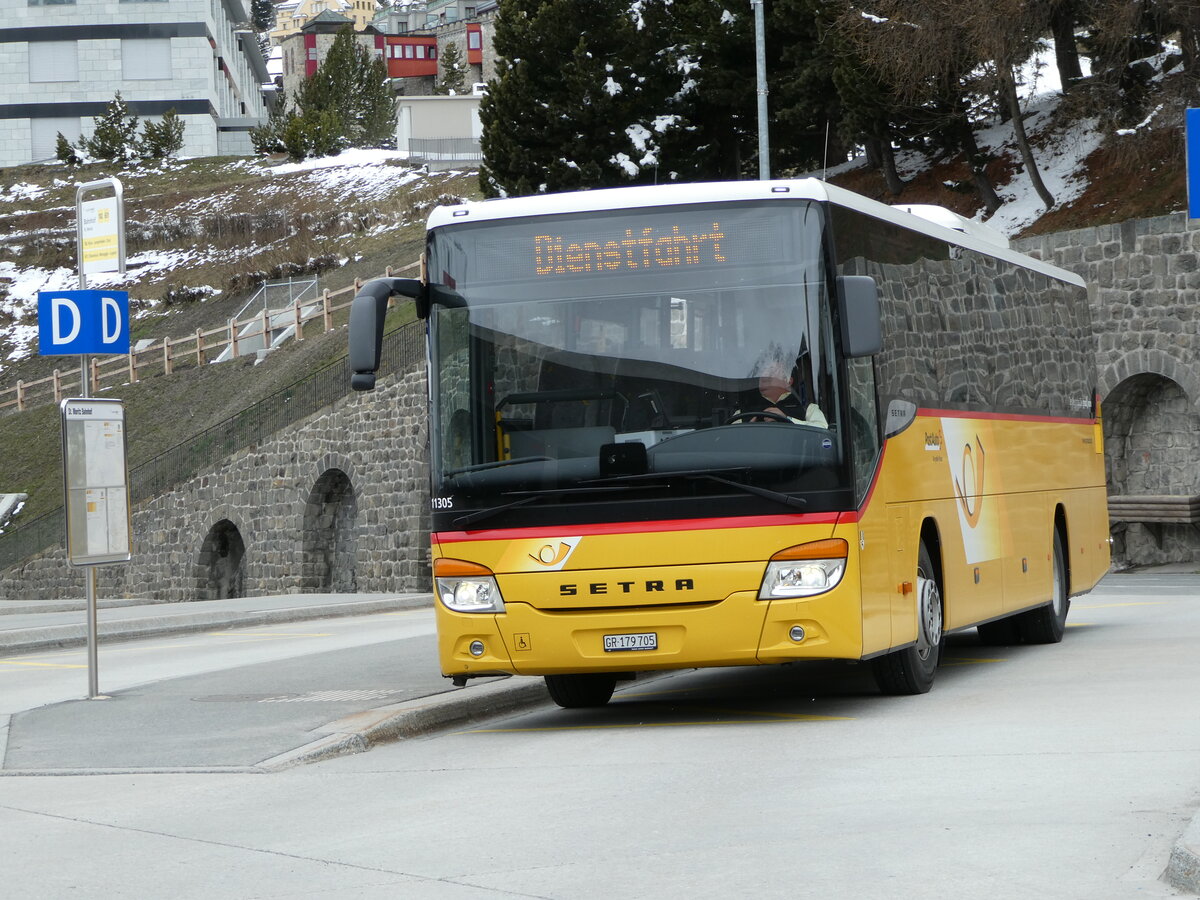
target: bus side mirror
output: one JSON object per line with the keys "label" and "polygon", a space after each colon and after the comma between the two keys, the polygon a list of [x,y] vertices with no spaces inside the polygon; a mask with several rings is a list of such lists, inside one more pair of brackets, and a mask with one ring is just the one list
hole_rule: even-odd
{"label": "bus side mirror", "polygon": [[349,343],[349,360],[352,372],[351,385],[355,391],[373,390],[381,357],[384,322],[386,316],[388,299],[392,296],[404,296],[416,300],[420,316],[425,292],[420,280],[401,278],[378,278],[364,284],[352,302],[350,314]]}
{"label": "bus side mirror", "polygon": [[882,351],[881,311],[876,283],[871,276],[839,276],[836,280],[837,296],[843,353],[848,358],[871,357]]}

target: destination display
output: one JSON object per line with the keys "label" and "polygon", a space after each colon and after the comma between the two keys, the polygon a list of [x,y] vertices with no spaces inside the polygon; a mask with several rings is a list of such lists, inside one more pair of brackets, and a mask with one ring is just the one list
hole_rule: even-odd
{"label": "destination display", "polygon": [[[808,202],[707,204],[649,212],[644,209],[552,216],[507,222],[502,230],[475,223],[438,229],[432,236],[429,268],[432,282],[451,288],[472,304],[480,302],[505,302],[594,293],[619,280],[630,280],[621,291],[636,289],[636,284],[667,283],[677,290],[757,281],[774,266],[782,270],[795,265],[797,259],[812,259],[821,234],[819,220]],[[781,271],[773,271],[775,279],[789,280]]]}
{"label": "destination display", "polygon": [[577,274],[591,272],[611,272],[681,266],[713,265],[727,262],[728,258],[721,249],[726,237],[720,222],[714,222],[701,232],[686,233],[678,223],[665,228],[642,227],[638,229],[628,228],[610,238],[600,235],[590,240],[567,239],[561,234],[535,234],[533,250],[535,270],[538,276]]}

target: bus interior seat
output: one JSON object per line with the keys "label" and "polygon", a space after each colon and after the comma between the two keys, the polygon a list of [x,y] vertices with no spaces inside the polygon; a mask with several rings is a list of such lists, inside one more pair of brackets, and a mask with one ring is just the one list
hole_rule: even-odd
{"label": "bus interior seat", "polygon": [[[614,415],[623,411],[614,399],[588,399],[584,400],[543,402],[536,406],[533,424],[534,430],[589,427],[614,425]],[[567,390],[604,392],[613,390],[613,374],[569,365],[552,355],[542,361],[538,381],[538,391],[545,392]],[[592,357],[588,360],[595,366],[602,365],[603,357]]]}

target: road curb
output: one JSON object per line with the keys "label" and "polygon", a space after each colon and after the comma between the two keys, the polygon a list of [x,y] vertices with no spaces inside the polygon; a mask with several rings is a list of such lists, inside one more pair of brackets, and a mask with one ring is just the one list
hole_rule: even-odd
{"label": "road curb", "polygon": [[[199,613],[175,616],[154,616],[120,622],[98,623],[98,635],[101,643],[175,634],[184,634],[216,628],[261,626],[323,618],[362,615],[428,607],[432,603],[428,597],[418,595],[244,612]],[[46,626],[0,633],[0,655],[81,646],[87,642],[86,624]]]}
{"label": "road curb", "polygon": [[1192,820],[1183,834],[1176,842],[1172,850],[1166,871],[1163,876],[1164,880],[1173,887],[1193,893],[1200,893],[1200,814]]}
{"label": "road curb", "polygon": [[325,733],[310,743],[258,763],[257,768],[273,771],[366,751],[378,745],[420,736],[450,727],[465,724],[506,713],[517,712],[551,702],[542,679],[517,677],[503,681],[470,686],[418,700],[378,708],[337,720],[317,730]]}

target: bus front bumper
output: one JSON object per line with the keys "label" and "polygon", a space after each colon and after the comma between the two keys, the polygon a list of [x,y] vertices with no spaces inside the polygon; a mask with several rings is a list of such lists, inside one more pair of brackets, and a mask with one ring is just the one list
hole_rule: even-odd
{"label": "bus front bumper", "polygon": [[440,662],[444,675],[505,673],[535,675],[610,671],[624,672],[788,662],[801,659],[832,658],[859,659],[862,653],[862,633],[859,603],[854,593],[841,587],[815,597],[761,601],[755,592],[739,592],[713,603],[631,609],[625,608],[558,611],[540,610],[522,602],[508,602],[502,614],[458,614],[437,603]]}

